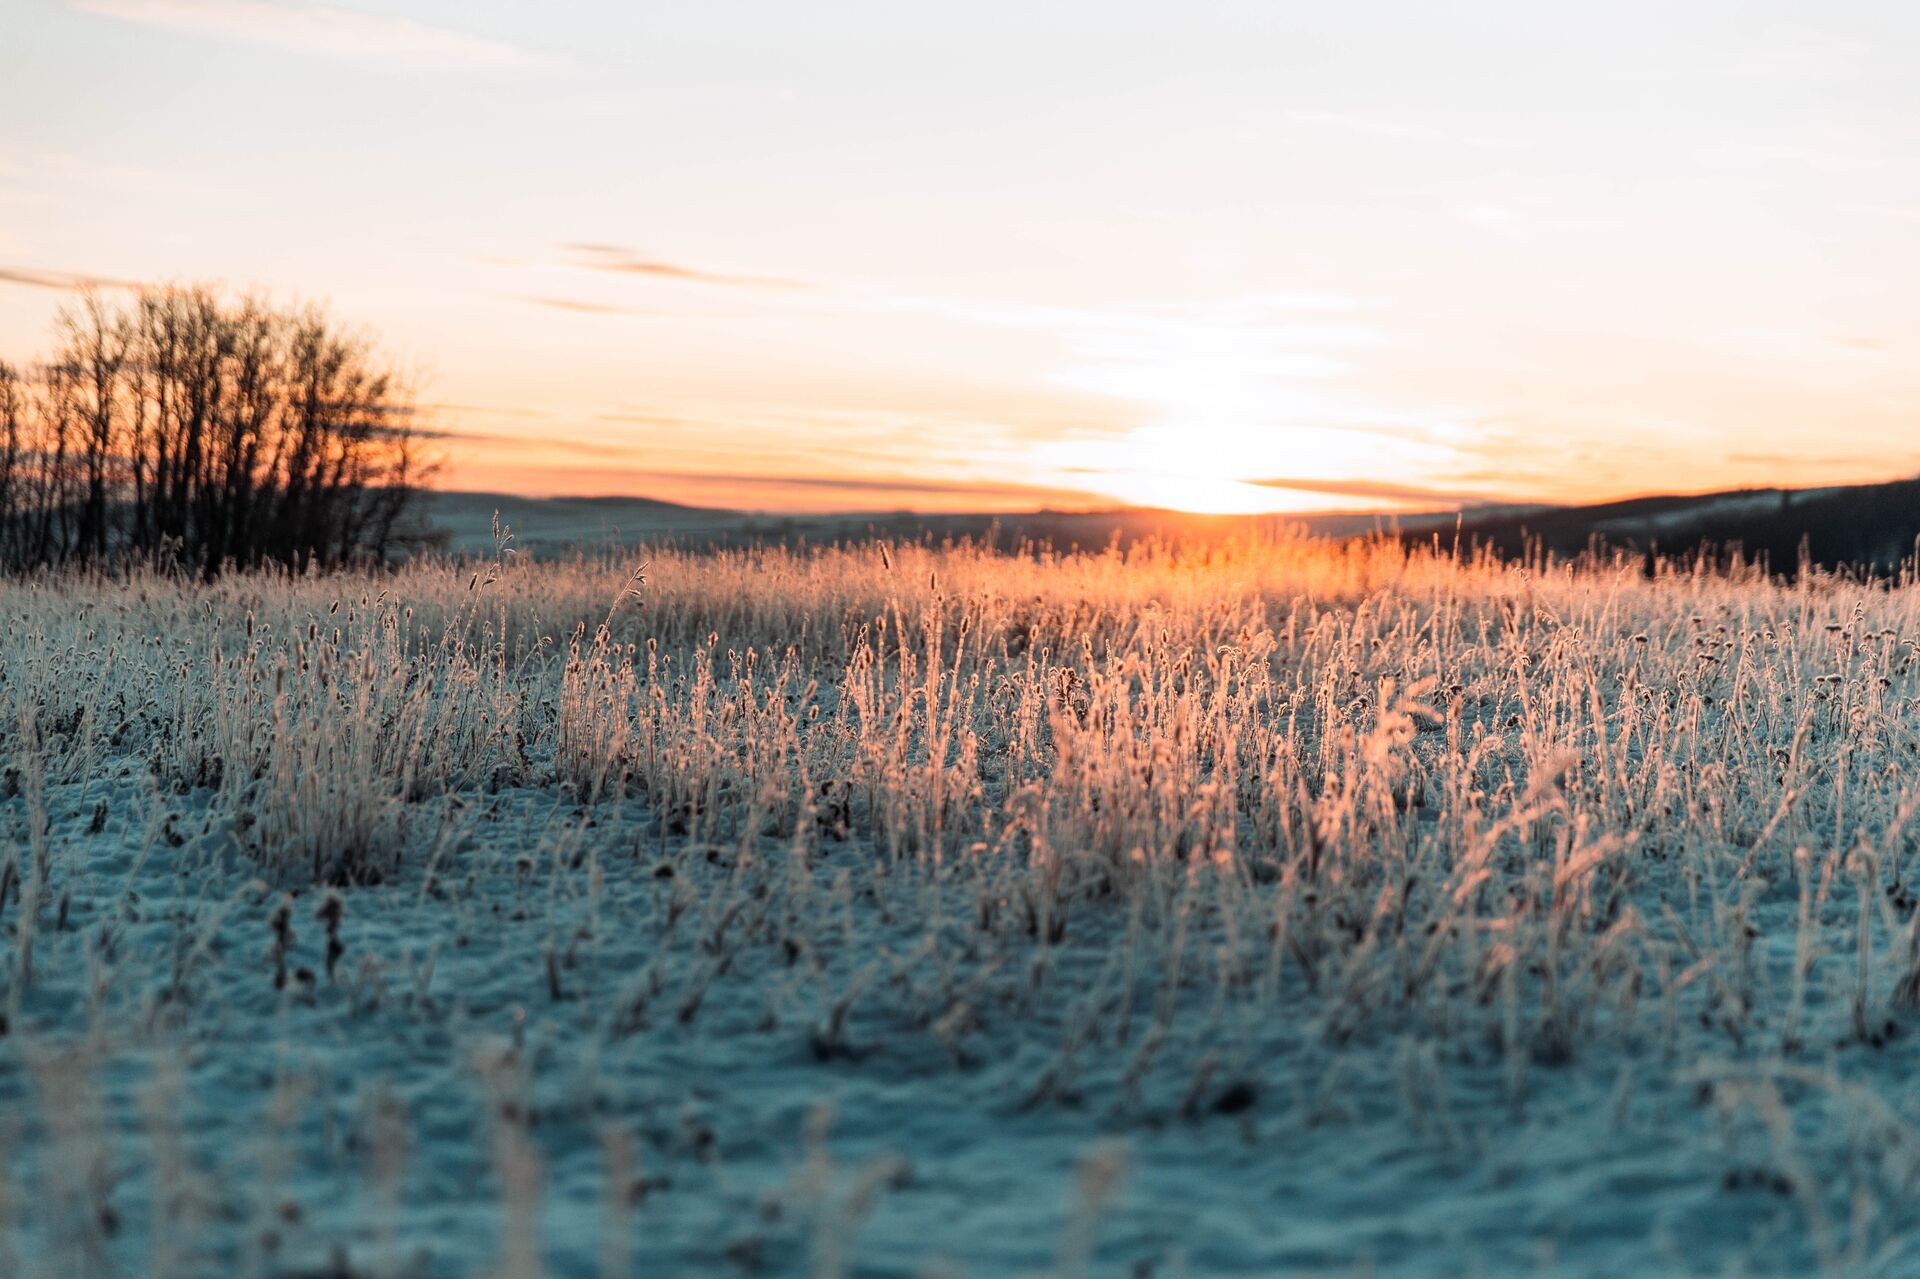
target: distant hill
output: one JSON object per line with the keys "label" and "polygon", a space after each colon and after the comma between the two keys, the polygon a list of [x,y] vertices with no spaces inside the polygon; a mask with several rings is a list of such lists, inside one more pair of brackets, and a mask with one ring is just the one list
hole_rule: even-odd
{"label": "distant hill", "polygon": [[479,553],[493,550],[495,516],[513,532],[515,546],[535,553],[591,544],[623,544],[720,530],[739,518],[736,512],[706,509],[641,497],[591,497],[533,498],[490,492],[432,491],[423,494],[420,514],[446,548],[463,553]]}
{"label": "distant hill", "polygon": [[1784,574],[1796,570],[1803,543],[1812,562],[1823,567],[1849,565],[1885,573],[1913,555],[1920,532],[1920,478],[1880,484],[1803,489],[1742,489],[1696,495],[1660,495],[1582,506],[1506,506],[1408,514],[1355,513],[1303,516],[1209,516],[1154,509],[984,514],[865,513],[781,515],[689,506],[643,497],[529,498],[497,493],[435,491],[426,495],[422,514],[443,546],[465,554],[492,550],[494,512],[513,531],[515,547],[535,555],[563,554],[578,548],[664,542],[702,546],[787,542],[830,543],[876,537],[900,540],[993,538],[1003,546],[1041,542],[1065,550],[1125,544],[1147,537],[1208,537],[1292,525],[1322,536],[1339,538],[1381,533],[1423,543],[1436,537],[1514,557],[1538,546],[1561,556],[1575,556],[1596,542],[1632,552],[1687,556],[1706,548],[1721,556],[1736,549]]}
{"label": "distant hill", "polygon": [[1763,559],[1775,573],[1793,573],[1799,566],[1803,545],[1809,562],[1824,568],[1847,566],[1889,573],[1915,554],[1915,539],[1920,536],[1920,478],[1885,483],[1802,489],[1744,489],[1689,496],[1652,496],[1592,505],[1542,508],[1516,513],[1466,513],[1458,523],[1462,545],[1491,547],[1502,555],[1516,555],[1535,545],[1562,556],[1576,555],[1595,542],[1630,551],[1682,557],[1706,550],[1722,557],[1736,550],[1750,559]]}
{"label": "distant hill", "polygon": [[1041,542],[1062,549],[1101,547],[1117,539],[1124,545],[1145,537],[1213,536],[1292,524],[1324,536],[1343,537],[1390,531],[1453,527],[1454,512],[1412,515],[1344,514],[1309,516],[1209,516],[1155,509],[1116,509],[1107,511],[929,514],[907,512],[782,515],[696,507],[640,497],[531,498],[488,492],[433,491],[426,494],[421,513],[444,547],[462,553],[483,553],[492,550],[494,514],[513,532],[515,547],[536,555],[564,553],[583,546],[616,546],[665,541],[702,546],[802,541],[826,543],[877,537],[901,540],[995,538],[1002,546]]}

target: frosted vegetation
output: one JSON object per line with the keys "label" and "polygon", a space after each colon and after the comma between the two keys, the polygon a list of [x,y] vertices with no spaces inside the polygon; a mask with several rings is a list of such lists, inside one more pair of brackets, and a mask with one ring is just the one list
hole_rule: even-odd
{"label": "frosted vegetation", "polygon": [[1738,570],[1475,562],[1394,546],[1280,540],[1068,556],[907,546],[696,553],[657,548],[640,560],[425,562],[388,574],[52,577],[6,585],[0,668],[0,1274],[38,1276],[998,1275],[1914,1273],[1920,1107],[1908,1081],[1920,981],[1913,803],[1920,794],[1920,588],[1807,575],[1789,587]]}

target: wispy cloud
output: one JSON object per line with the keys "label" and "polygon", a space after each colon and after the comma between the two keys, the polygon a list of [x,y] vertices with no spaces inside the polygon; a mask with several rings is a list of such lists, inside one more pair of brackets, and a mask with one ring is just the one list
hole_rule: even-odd
{"label": "wispy cloud", "polygon": [[275,0],[68,0],[75,10],[121,21],[310,54],[406,66],[457,69],[494,69],[544,62],[543,56],[508,42],[401,17],[367,13],[333,6],[279,3]]}
{"label": "wispy cloud", "polygon": [[623,316],[629,317],[642,316],[685,318],[674,313],[657,310],[650,310],[555,296],[524,295],[521,300],[538,306],[581,314]]}
{"label": "wispy cloud", "polygon": [[1891,221],[1907,223],[1920,223],[1920,205],[1896,205],[1873,203],[1851,203],[1840,206],[1843,211]]}
{"label": "wispy cloud", "polygon": [[415,428],[410,434],[419,439],[485,449],[495,449],[519,452],[563,452],[605,458],[629,457],[644,451],[638,446],[554,436],[509,436],[455,429]]}
{"label": "wispy cloud", "polygon": [[472,414],[502,418],[547,418],[554,415],[550,409],[516,406],[504,406],[435,401],[421,404],[420,408],[424,410],[463,414]]}
{"label": "wispy cloud", "polygon": [[1877,52],[1874,44],[1868,40],[1794,23],[1777,23],[1755,30],[1748,39],[1687,67],[1689,76],[1719,76],[1742,80],[1766,82],[1770,88],[1792,82],[1821,84],[1858,76],[1862,67]]}
{"label": "wispy cloud", "polygon": [[1485,494],[1372,481],[1363,479],[1319,479],[1303,477],[1254,478],[1243,482],[1257,487],[1394,502],[1428,502],[1448,506],[1489,501]]}
{"label": "wispy cloud", "polygon": [[1522,139],[1457,132],[1429,125],[1400,120],[1371,118],[1317,110],[1294,110],[1286,112],[1286,120],[1299,125],[1389,140],[1425,143],[1444,143],[1489,150],[1515,150],[1529,147],[1529,143]]}
{"label": "wispy cloud", "polygon": [[1742,168],[1775,165],[1796,166],[1824,173],[1886,174],[1912,172],[1917,166],[1911,149],[1900,141],[1857,128],[1802,127],[1767,140],[1737,141],[1721,146],[1707,157],[1712,162]]}
{"label": "wispy cloud", "polygon": [[623,246],[593,243],[573,243],[562,246],[575,257],[578,264],[590,269],[617,274],[635,275],[679,282],[708,285],[765,289],[798,290],[813,287],[803,282],[779,277],[725,273],[701,269],[646,256]]}
{"label": "wispy cloud", "polygon": [[635,411],[608,411],[594,414],[598,420],[675,429],[690,428],[703,428],[712,424],[690,418]]}
{"label": "wispy cloud", "polygon": [[[1083,506],[1094,504],[1098,496],[1088,490],[982,479],[935,480],[906,474],[876,475],[761,474],[707,470],[638,469],[601,472],[603,482],[620,485],[623,490],[675,494],[687,488],[720,488],[744,495],[752,493],[813,493],[830,502],[834,495],[854,503],[880,495],[890,496],[985,499],[997,503],[1025,501]],[[803,504],[813,509],[859,509],[855,507],[820,508],[811,500]]]}
{"label": "wispy cloud", "polygon": [[1779,451],[1737,451],[1727,454],[1727,461],[1738,464],[1786,468],[1811,468],[1856,470],[1865,473],[1885,473],[1888,469],[1920,464],[1920,452],[1864,452],[1825,454]]}
{"label": "wispy cloud", "polygon": [[72,272],[19,267],[0,266],[0,283],[65,291],[77,291],[89,288],[130,288],[139,287],[136,282]]}
{"label": "wispy cloud", "polygon": [[929,494],[1011,493],[1018,492],[1055,492],[1041,486],[985,481],[943,481],[903,475],[857,477],[805,475],[746,475],[722,472],[701,473],[661,471],[652,473],[664,477],[718,481],[745,486],[780,488],[792,487],[853,492],[907,492]]}

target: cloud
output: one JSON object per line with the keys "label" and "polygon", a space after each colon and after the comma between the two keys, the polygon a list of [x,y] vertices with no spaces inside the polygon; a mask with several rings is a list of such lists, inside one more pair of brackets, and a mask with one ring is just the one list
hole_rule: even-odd
{"label": "cloud", "polygon": [[1767,81],[1770,88],[1794,81],[1816,85],[1859,76],[1862,65],[1877,52],[1873,42],[1792,23],[1778,23],[1759,30],[1744,44],[1689,68],[1690,74]]}
{"label": "cloud", "polygon": [[1840,206],[1844,211],[1892,221],[1910,223],[1920,223],[1920,205],[1910,206],[1869,203],[1854,203]]}
{"label": "cloud", "polygon": [[620,473],[623,479],[653,482],[723,485],[734,488],[760,490],[794,489],[855,494],[879,493],[942,496],[968,496],[1023,497],[1038,501],[1066,499],[1084,503],[1093,495],[1083,490],[989,480],[935,480],[907,475],[836,476],[759,474],[706,470],[627,470]]}
{"label": "cloud", "polygon": [[[1909,148],[1858,128],[1802,127],[1768,140],[1734,142],[1721,146],[1707,157],[1712,162],[1739,167],[1756,167],[1774,165],[1794,166],[1829,174],[1872,174],[1912,172],[1914,160]],[[1876,208],[1883,215],[1888,211],[1884,205]]]}
{"label": "cloud", "polygon": [[601,315],[669,317],[675,313],[658,310],[649,310],[554,296],[524,295],[521,300],[536,305],[575,313]]}
{"label": "cloud", "polygon": [[1399,141],[1454,144],[1489,150],[1514,150],[1529,147],[1529,142],[1513,138],[1458,133],[1428,125],[1410,122],[1359,117],[1333,112],[1306,110],[1293,110],[1286,113],[1286,118],[1293,123],[1352,134]]}
{"label": "cloud", "polygon": [[409,432],[412,437],[428,441],[516,451],[560,451],[599,457],[619,457],[630,456],[643,450],[635,446],[549,436],[507,436],[453,429],[415,427]]}
{"label": "cloud", "polygon": [[811,288],[806,283],[786,278],[719,273],[647,257],[622,246],[591,243],[573,243],[562,246],[575,256],[579,265],[595,270],[619,274],[627,274],[695,284],[764,289],[797,290]]}
{"label": "cloud", "polygon": [[0,283],[65,291],[77,291],[89,288],[138,288],[137,282],[71,272],[19,267],[0,266]]}
{"label": "cloud", "polygon": [[1776,467],[1842,469],[1883,470],[1890,465],[1906,465],[1920,459],[1920,453],[1872,452],[1821,454],[1778,451],[1774,452],[1738,451],[1727,454],[1727,461],[1737,464]]}
{"label": "cloud", "polygon": [[936,494],[964,494],[990,491],[1000,493],[1049,491],[1036,486],[988,481],[971,482],[930,480],[905,476],[850,477],[840,476],[765,476],[730,474],[718,472],[702,474],[660,472],[657,474],[753,486],[814,488],[863,492],[879,491]]}
{"label": "cloud", "polygon": [[374,14],[330,6],[281,3],[276,0],[68,0],[77,11],[121,21],[310,54],[397,65],[457,69],[491,69],[528,65],[545,59],[511,43],[401,17]]}
{"label": "cloud", "polygon": [[691,418],[670,416],[636,411],[608,411],[594,414],[598,420],[644,425],[666,428],[699,428],[712,424]]}
{"label": "cloud", "polygon": [[455,413],[476,414],[495,417],[524,418],[545,418],[553,416],[551,410],[540,408],[480,405],[451,402],[426,402],[418,406],[424,410],[434,410]]}
{"label": "cloud", "polygon": [[1488,495],[1356,479],[1324,479],[1301,477],[1251,478],[1242,482],[1258,487],[1337,496],[1347,496],[1397,502],[1431,502],[1445,504],[1476,503],[1490,501]]}

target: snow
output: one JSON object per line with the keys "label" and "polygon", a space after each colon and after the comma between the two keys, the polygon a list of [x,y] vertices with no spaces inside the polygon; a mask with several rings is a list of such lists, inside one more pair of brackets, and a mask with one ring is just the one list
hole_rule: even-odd
{"label": "snow", "polygon": [[[1119,1082],[1126,1055],[1093,1050],[1064,1095],[1031,1105],[1032,1084],[1051,1058],[1065,999],[1099,959],[1104,939],[1069,936],[1037,988],[1013,974],[957,1067],[913,1029],[907,992],[879,990],[854,1011],[845,1052],[821,1059],[811,1033],[826,1013],[822,996],[874,956],[910,954],[922,926],[916,912],[883,917],[864,850],[840,849],[812,873],[819,893],[850,877],[849,946],[821,956],[822,980],[799,978],[778,956],[746,951],[686,1024],[677,1011],[713,960],[684,928],[663,938],[660,919],[675,883],[717,893],[737,867],[678,849],[664,861],[629,851],[649,842],[643,805],[589,817],[535,788],[476,802],[462,869],[423,899],[420,877],[346,892],[343,960],[328,981],[312,890],[296,895],[294,962],[319,974],[311,994],[274,991],[266,953],[273,895],[247,891],[255,868],[213,856],[183,872],[159,856],[135,864],[146,789],[124,781],[61,788],[55,838],[84,863],[64,932],[43,935],[34,963],[44,975],[21,1014],[34,1022],[86,1027],[89,941],[117,911],[127,919],[120,964],[149,974],[117,994],[96,1063],[113,1129],[128,1128],[146,1078],[164,1065],[182,1077],[179,1122],[195,1162],[244,1188],[266,1190],[262,1168],[279,1157],[288,1170],[268,1210],[279,1241],[268,1274],[324,1273],[336,1246],[368,1274],[475,1275],[498,1253],[502,1214],[491,1153],[489,1069],[507,1071],[545,1166],[540,1252],[553,1275],[594,1274],[607,1236],[605,1132],[626,1132],[639,1153],[625,1235],[643,1274],[815,1273],[820,1235],[845,1229],[854,1275],[919,1275],[941,1260],[970,1275],[1048,1271],[1075,1214],[1076,1166],[1106,1149],[1121,1153],[1128,1175],[1095,1228],[1100,1274],[1342,1273],[1367,1264],[1389,1274],[1643,1273],[1710,1256],[1796,1274],[1808,1263],[1793,1202],[1769,1188],[1724,1188],[1731,1138],[1685,1074],[1619,1052],[1544,1072],[1519,1114],[1507,1109],[1499,1060],[1464,1043],[1424,1083],[1444,1090],[1446,1118],[1409,1126],[1406,1069],[1389,1037],[1326,1048],[1283,1010],[1246,1033],[1244,1070],[1260,1082],[1251,1106],[1234,1114],[1224,1073],[1188,1108],[1179,1085],[1219,1042],[1203,1002],[1181,1006],[1158,1076],[1132,1101]],[[396,1239],[384,1247],[358,1131],[375,1097],[396,1101],[413,1134]],[[192,1232],[178,1274],[233,1273],[260,1211],[223,1198]],[[175,995],[167,993],[182,922],[239,900]],[[122,1220],[113,1255],[131,1267],[147,1247],[150,1183],[115,1188]],[[553,853],[585,820],[606,886],[597,904]],[[863,1168],[899,1158],[867,1221],[829,1226]],[[661,990],[640,1028],[610,1037],[607,1008],[657,972]],[[10,1052],[0,1073],[0,1098],[14,1114],[27,1108],[30,1071]],[[826,1113],[827,1186],[807,1176],[809,1122]],[[554,946],[574,949],[553,1000],[543,957]],[[284,1128],[266,1115],[278,1089],[304,1098]],[[83,827],[101,798],[115,816],[93,837]],[[15,1185],[44,1185],[30,1150]]]}
{"label": "snow", "polygon": [[[1060,936],[977,922],[985,886],[1006,885],[1010,913],[1029,863],[1015,844],[978,847],[964,857],[896,856],[858,830],[806,840],[774,821],[721,841],[684,831],[639,793],[583,804],[551,776],[424,797],[407,806],[414,854],[383,882],[328,889],[248,858],[234,808],[209,789],[157,786],[141,755],[106,753],[87,776],[45,785],[49,895],[28,931],[13,900],[9,1033],[0,1039],[0,1130],[9,1177],[0,1212],[0,1273],[34,1276],[131,1273],[390,1276],[572,1275],[1553,1275],[1919,1273],[1910,1054],[1920,1035],[1886,1002],[1891,973],[1877,967],[1865,1037],[1849,1029],[1860,906],[1838,859],[1809,907],[1799,867],[1769,852],[1742,879],[1722,878],[1752,831],[1707,857],[1696,817],[1637,851],[1625,907],[1647,930],[1621,943],[1673,966],[1662,989],[1628,994],[1596,975],[1564,997],[1586,1001],[1570,1053],[1516,1053],[1496,1040],[1505,995],[1416,989],[1397,1013],[1357,1015],[1290,963],[1263,977],[1286,884],[1202,861],[1161,867],[1164,892],[1077,897]],[[1605,660],[1629,664],[1646,600],[1608,605],[1602,592],[1568,625],[1620,631]],[[1853,810],[1862,842],[1902,849],[1884,771]],[[1793,972],[1808,935],[1827,953],[1812,969],[1798,1051],[1781,1051]],[[18,835],[34,822],[32,786],[17,778],[0,812]],[[277,989],[272,916],[291,893],[293,944]],[[1725,784],[1742,826],[1765,823],[1770,795]],[[1891,737],[1857,746],[1864,774],[1902,757],[1897,719]],[[342,950],[329,975],[323,903],[338,891]],[[1726,610],[1849,607],[1729,594]],[[1708,932],[1750,939],[1750,988],[1730,972],[1739,950]],[[1530,974],[1515,1006],[1530,1018],[1546,997]],[[1869,943],[1893,954],[1902,940],[1875,923]],[[1407,820],[1441,841],[1437,809]],[[1466,694],[1451,714],[1494,718]],[[1356,964],[1336,980],[1376,980]]]}

